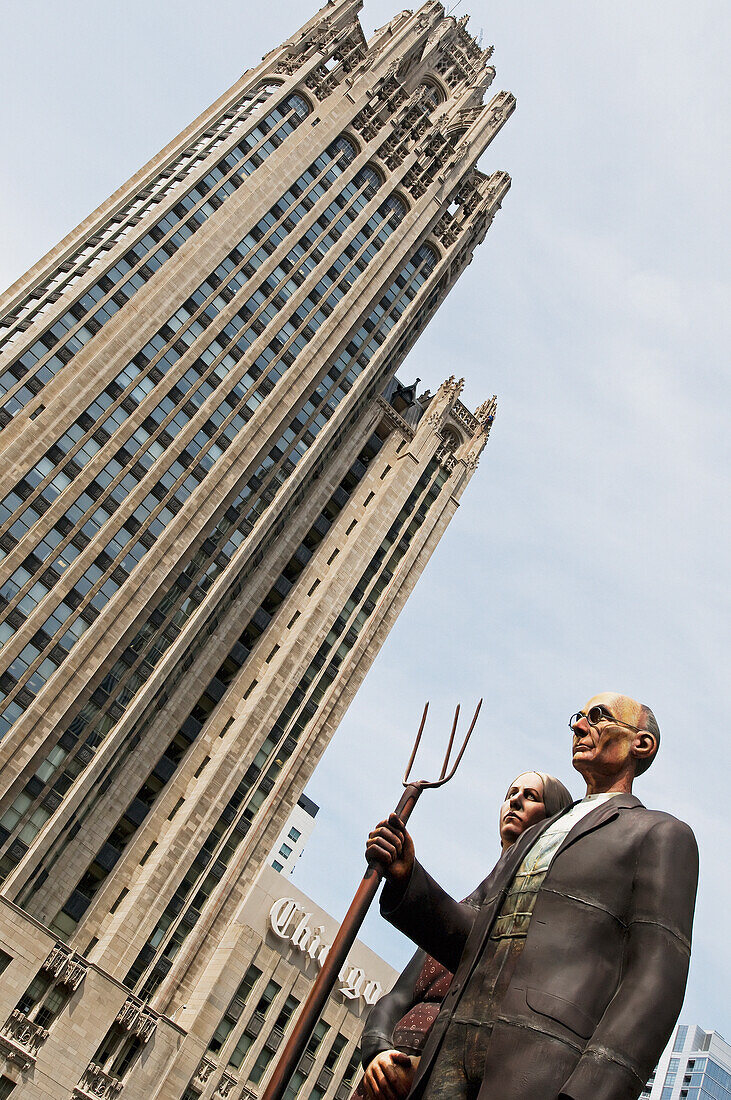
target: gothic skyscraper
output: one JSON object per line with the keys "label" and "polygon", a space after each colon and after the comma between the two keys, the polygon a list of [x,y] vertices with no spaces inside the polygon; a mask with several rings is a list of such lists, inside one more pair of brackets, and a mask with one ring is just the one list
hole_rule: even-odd
{"label": "gothic skyscraper", "polygon": [[[79,1095],[101,1095],[79,1077],[81,1061],[124,1086],[125,1096],[179,1099],[243,973],[235,916],[269,850],[457,506],[490,430],[494,399],[472,414],[459,400],[460,384],[450,377],[432,396],[395,379],[398,367],[481,243],[511,182],[504,171],[485,176],[475,164],[516,105],[508,92],[490,96],[490,56],[436,0],[397,16],[366,42],[357,15],[361,0],[332,0],[311,21],[245,75],[10,289],[0,301],[0,893],[0,936],[9,958],[0,999],[0,1052],[13,1043],[28,1055],[25,1083],[66,1065],[55,1050],[70,1046],[64,1022],[94,975],[125,994],[121,1008],[100,993],[68,1072]],[[26,935],[25,969],[12,948],[20,928],[36,928],[44,965],[38,970]],[[138,1053],[154,1032],[159,1049],[149,1071],[169,1083],[152,1093]],[[177,1036],[161,1040],[155,1022],[171,1017]],[[222,1095],[213,1077],[193,1094]]]}

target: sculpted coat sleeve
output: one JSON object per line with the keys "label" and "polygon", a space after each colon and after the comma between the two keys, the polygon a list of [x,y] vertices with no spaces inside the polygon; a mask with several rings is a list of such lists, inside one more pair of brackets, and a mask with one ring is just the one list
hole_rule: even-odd
{"label": "sculpted coat sleeve", "polygon": [[405,888],[398,888],[387,882],[381,897],[381,912],[386,919],[454,974],[477,914],[477,908],[489,878],[470,896],[470,902],[458,902],[443,890],[416,859],[411,877]]}
{"label": "sculpted coat sleeve", "polygon": [[698,851],[691,828],[669,816],[652,827],[644,839],[638,856],[633,887],[633,900],[628,926],[622,979],[569,1079],[565,1082],[560,1096],[573,1100],[621,1100],[638,1096],[671,1034],[682,1005],[689,963],[691,934],[698,873]]}
{"label": "sculpted coat sleeve", "polygon": [[365,1070],[377,1054],[393,1048],[392,1034],[395,1026],[415,1003],[415,986],[426,957],[425,951],[417,950],[397,980],[390,992],[381,997],[369,1012],[361,1039],[362,1064]]}

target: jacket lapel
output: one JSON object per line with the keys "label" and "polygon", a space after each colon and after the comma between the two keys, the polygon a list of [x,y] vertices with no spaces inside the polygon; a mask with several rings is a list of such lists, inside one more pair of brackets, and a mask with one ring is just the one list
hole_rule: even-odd
{"label": "jacket lapel", "polygon": [[490,905],[483,904],[478,919],[481,926],[491,926],[493,919],[500,907],[513,881],[516,872],[527,852],[552,821],[563,815],[564,811],[559,814],[536,824],[524,832],[507,851],[500,858],[494,872],[494,881],[488,895],[492,898]]}
{"label": "jacket lapel", "polygon": [[[501,858],[497,867],[491,904],[483,906],[477,919],[483,940],[492,925],[494,919],[501,906],[522,861],[528,851],[551,823],[555,822],[573,807],[569,806],[558,814],[537,824],[524,832]],[[556,853],[554,859],[564,850],[585,835],[616,817],[620,809],[640,807],[644,804],[632,794],[615,795],[584,816],[567,835]]]}
{"label": "jacket lapel", "polygon": [[621,809],[643,807],[641,801],[635,796],[631,794],[619,794],[611,797],[584,816],[568,834],[558,849],[553,859],[555,859],[566,849],[584,836],[609,822],[617,817]]}

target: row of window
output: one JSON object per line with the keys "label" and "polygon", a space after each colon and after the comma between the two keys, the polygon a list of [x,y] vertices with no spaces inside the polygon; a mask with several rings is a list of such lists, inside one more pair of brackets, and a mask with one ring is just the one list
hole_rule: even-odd
{"label": "row of window", "polygon": [[[72,783],[91,760],[94,751],[123,714],[134,696],[205,597],[208,587],[200,582],[211,580],[228,562],[243,538],[241,530],[245,522],[241,505],[238,512],[231,506],[173,586],[153,608],[143,626],[55,745],[0,820],[0,841],[7,848],[0,862],[0,878],[4,879],[48,819],[58,807]],[[275,528],[253,559],[241,573],[229,597],[233,601],[262,559],[269,543],[276,539],[280,529]],[[216,618],[208,630],[202,629],[189,649],[183,665],[167,682],[170,692],[215,627]],[[217,554],[216,547],[227,532],[228,540]],[[83,733],[86,742],[72,755]],[[348,421],[355,419],[361,409],[357,405]],[[297,496],[302,500],[309,485],[304,485]],[[232,518],[242,524],[232,529]],[[176,609],[176,600],[183,600]],[[347,421],[341,430],[347,430]]]}
{"label": "row of window", "polygon": [[12,416],[27,404],[78,352],[106,323],[222,204],[310,113],[311,107],[300,95],[292,94],[276,107],[196,185],[188,191],[183,200],[155,223],[138,243],[104,275],[10,367],[0,375],[0,393],[7,393],[21,378],[24,384],[14,391],[4,404],[5,411]]}
{"label": "row of window", "polygon": [[10,329],[16,322],[25,321],[24,325],[8,334],[0,335],[0,348],[15,338],[95,265],[117,244],[130,234],[145,214],[175,191],[180,190],[187,174],[204,160],[236,130],[246,124],[248,117],[262,108],[266,101],[280,86],[279,82],[266,81],[251,91],[243,94],[197,139],[158,171],[156,177],[111,216],[48,276],[32,288],[12,313],[0,318],[0,328]]}
{"label": "row of window", "polygon": [[330,686],[336,678],[341,664],[355,644],[363,627],[375,610],[377,601],[441,490],[447,476],[433,459],[422,475],[298,684],[289,700],[164,911],[156,927],[124,979],[131,988],[140,984],[140,996],[149,997],[159,985],[178,951],[199,918],[202,910],[261,806],[273,788],[280,771],[297,746]]}
{"label": "row of window", "polygon": [[[325,536],[365,472],[366,466],[380,449],[381,440],[374,436],[334,493],[221,664],[210,684],[199,698],[92,862],[52,923],[51,929],[61,936],[68,938],[152,808],[158,797],[175,773],[181,760],[223,698],[225,691],[245,664],[252,649],[305,567],[316,547]],[[25,808],[17,805],[2,818],[3,827],[11,829]],[[32,839],[32,832],[20,833],[21,840]]]}
{"label": "row of window", "polygon": [[[407,263],[350,342],[329,374],[344,379],[354,379],[365,368],[403,312],[430,274],[436,262],[436,253],[424,244]],[[130,646],[131,651],[146,645],[145,658],[147,666],[138,684],[121,690],[126,692],[124,699],[117,696],[112,706],[116,706],[102,720],[90,737],[95,747],[121,716],[135,692],[148,676],[198,604],[180,588],[178,595],[186,601],[177,610],[178,621],[165,626],[159,620],[175,597],[171,591],[164,595],[159,608],[155,608]],[[59,743],[52,751],[59,759],[47,759],[39,767],[45,771],[42,779],[36,775],[28,782],[35,785],[34,799],[38,799],[41,790],[52,783],[63,785],[55,805],[37,805],[32,812],[42,820],[34,823],[35,833],[55,810],[75,775],[67,776],[64,761],[97,708],[91,701],[82,710]],[[240,527],[249,519],[240,520],[219,553],[232,555],[245,536]],[[25,848],[16,845],[12,851],[6,851],[0,863],[0,874],[3,878],[22,856]],[[209,536],[214,551],[231,526],[231,508],[229,508],[215,531]],[[22,711],[17,698],[6,709],[6,719],[14,721]],[[72,771],[84,766],[92,756],[88,753],[85,762],[77,754],[69,763]],[[122,675],[127,663],[123,654],[112,671],[118,677]],[[249,494],[243,493],[234,504],[234,517],[241,511]],[[195,567],[186,566],[184,574],[187,588]],[[11,708],[17,708],[17,714],[7,713]],[[245,514],[250,517],[253,508]]]}
{"label": "row of window", "polygon": [[[99,612],[177,512],[185,499],[198,486],[202,477],[195,478],[192,473],[183,478],[185,471],[181,465],[181,482],[172,486],[161,502],[154,493],[150,493],[125,522],[125,527],[112,536],[103,549],[110,559],[119,558],[118,563],[108,569],[109,576],[104,578],[97,564],[93,562],[82,577],[77,580],[74,587],[81,590],[80,601],[92,588],[91,605]],[[26,683],[27,688],[34,696],[57,665],[51,657],[40,657],[38,647],[30,641],[8,668],[10,691],[30,667],[36,663]],[[201,429],[187,445],[187,451],[192,453],[191,461],[206,449],[201,459],[203,478],[223,453],[222,447],[231,442],[238,432],[237,418],[246,421],[237,413],[214,437],[211,444],[209,433]],[[73,609],[65,599],[39,627],[51,638],[57,634],[58,638],[47,643],[49,650],[57,639],[69,650],[89,624],[84,618],[76,617],[77,629],[73,630],[70,624],[65,625]],[[300,332],[297,338],[305,345],[345,291],[349,285],[346,274],[332,284],[332,289],[306,324],[309,331],[307,338]],[[99,522],[109,518],[106,509],[89,498],[88,519],[81,525],[81,532],[90,539],[99,528]],[[28,588],[27,571],[24,566],[15,571],[16,580],[26,583],[26,594],[22,598],[34,605],[45,596],[49,588],[38,580]],[[384,204],[379,213],[369,220],[383,219],[378,236],[381,245],[392,231],[396,220],[392,204]],[[86,517],[81,508],[88,493],[82,493],[82,498],[67,509],[64,519],[67,523],[79,522]],[[133,474],[127,473],[110,492],[121,494],[122,501],[130,488],[124,484],[126,479],[134,483]],[[97,478],[102,476],[111,482],[116,470],[109,468],[119,464],[117,458],[111,460]],[[352,243],[356,248],[361,244],[358,239],[362,234],[366,240],[372,231],[370,222]],[[251,415],[259,402],[259,398],[252,395],[248,402]],[[11,587],[16,581],[11,580],[4,586],[6,593],[14,599]],[[300,309],[307,312],[316,304],[307,299]],[[275,372],[278,379],[281,374],[273,364],[268,370],[269,380]],[[163,415],[170,397],[165,397],[158,407]],[[119,565],[125,572],[115,578],[110,575]],[[172,510],[167,506],[173,497],[179,505]],[[166,472],[169,479],[175,482],[175,469]],[[182,411],[177,415],[182,427],[186,417]],[[280,447],[285,446],[289,441],[284,437],[276,444]],[[34,550],[37,557],[44,544],[44,539]],[[162,449],[154,440],[146,454],[154,448]],[[74,544],[69,541],[64,548],[66,555]],[[134,535],[144,523],[143,533],[135,539]],[[151,436],[141,428],[134,434]],[[213,417],[206,422],[215,431]],[[44,568],[48,562],[42,559],[38,569]],[[6,629],[14,632],[10,622],[5,622]],[[320,281],[327,288],[329,276]],[[365,252],[376,249],[374,242]],[[75,547],[73,557],[82,551]],[[8,690],[0,680],[0,689]],[[371,256],[366,256],[364,263],[369,262]],[[169,432],[171,426],[168,420],[166,426]],[[324,418],[324,411],[316,414]],[[280,328],[279,339],[284,330]]]}
{"label": "row of window", "polygon": [[[239,544],[253,527],[231,506],[171,587],[152,609],[142,627],[74,719],[11,806],[11,811],[26,805],[16,826],[15,840],[7,837],[0,820],[0,840],[7,848],[0,862],[0,880],[22,857],[28,844],[62,801],[72,782],[89,763],[95,750],[124,713],[129,703],[204,599],[212,577],[227,564]],[[162,706],[216,629],[222,614],[238,598],[247,582],[280,534],[287,520],[284,514],[275,522],[220,603],[201,626],[187,648],[186,655],[156,695],[158,706]],[[290,514],[301,504],[310,488],[373,394],[367,390],[353,407],[289,502]],[[144,715],[130,732],[129,752],[139,740],[148,716]],[[260,499],[273,499],[265,479],[260,488]],[[220,553],[215,553],[223,538],[228,539]],[[83,734],[86,741],[71,756]],[[22,831],[28,842],[18,838]],[[40,866],[36,872],[43,877]]]}
{"label": "row of window", "polygon": [[[271,210],[130,363],[84,412],[54,446],[0,503],[0,522],[10,522],[3,540],[5,550],[16,544],[47,510],[156,386],[150,376],[139,377],[143,369],[153,361],[158,372],[167,373],[222,309],[221,293],[199,314],[199,307],[219,289],[231,297],[247,282],[244,272],[234,273],[238,262],[255,260],[254,268],[267,258],[268,250],[255,244],[269,231],[274,218]],[[112,513],[137,484],[131,472],[120,478],[126,457],[128,463],[140,463],[147,470],[233,368],[256,335],[250,329],[239,335],[243,319],[254,317],[258,332],[267,296],[260,289],[245,303],[231,323],[236,342],[229,347],[227,356],[211,368],[222,349],[220,337],[203,350],[199,359],[148,414],[146,422],[132,436],[133,445],[123,456],[115,457],[95,476],[91,497],[88,488],[34,549],[33,564],[37,572],[53,564],[54,553],[64,553],[59,569],[69,566],[81,548],[69,542],[69,522],[89,524],[88,538],[108,519],[97,503],[106,489],[118,478],[110,493]],[[265,353],[233,387],[241,407],[228,428],[240,429],[279,377],[267,370],[274,356]],[[28,602],[31,574],[24,562],[0,589],[0,595],[12,608],[22,596],[23,612],[33,608],[38,599]],[[342,146],[349,145],[339,140],[296,182],[303,188],[329,164],[330,185],[348,162]],[[194,463],[195,453],[182,456],[181,472]],[[161,444],[158,429],[164,424],[166,436]],[[8,626],[0,637],[3,643],[10,637]],[[222,422],[223,414],[213,418],[214,427]],[[26,499],[39,487],[39,491],[29,504]],[[154,433],[156,442],[144,449]],[[178,346],[166,347],[172,338]],[[259,381],[266,370],[267,381]]]}
{"label": "row of window", "polygon": [[[51,970],[44,967],[36,974],[15,1006],[15,1011],[20,1013],[36,1027],[49,1031],[74,994],[73,986],[60,984]],[[110,1027],[92,1058],[92,1063],[119,1080],[123,1079],[131,1068],[143,1045],[140,1038],[115,1021]]]}
{"label": "row of window", "polygon": [[[282,986],[271,978],[261,990],[262,971],[253,963],[247,970],[213,1035],[206,1052],[215,1057],[229,1044],[230,1036],[238,1031],[235,1044],[229,1051],[226,1063],[228,1071],[236,1072],[242,1064],[249,1050],[270,1020],[272,1004],[277,1001],[278,1012],[247,1075],[247,1083],[259,1085],[281,1042],[285,1031],[300,1005],[300,1001],[291,993],[281,1000]],[[300,1071],[306,1078],[332,1027],[321,1018],[316,1024],[303,1055]],[[321,1070],[333,1074],[348,1043],[347,1035],[336,1031],[329,1044]],[[358,1069],[357,1051],[344,1071],[343,1080],[349,1085]],[[249,1003],[255,990],[259,994],[252,1012]],[[296,1096],[301,1086],[299,1081],[289,1095]],[[246,1020],[242,1029],[240,1020],[243,1016]]]}

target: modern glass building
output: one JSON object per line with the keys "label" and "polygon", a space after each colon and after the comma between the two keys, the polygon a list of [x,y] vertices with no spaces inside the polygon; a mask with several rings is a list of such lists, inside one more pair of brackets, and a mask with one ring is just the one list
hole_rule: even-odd
{"label": "modern glass building", "polygon": [[[249,960],[231,929],[259,871],[326,746],[458,505],[490,432],[496,401],[468,411],[452,376],[433,395],[396,380],[399,366],[482,242],[511,183],[505,172],[482,173],[476,163],[515,107],[509,92],[490,93],[490,56],[436,0],[398,15],[366,42],[358,18],[360,0],[334,0],[263,59],[8,290],[0,302],[0,894],[0,942],[8,958],[0,996],[0,1036],[28,1095],[152,1095],[144,1066],[166,1085],[153,1095],[179,1100]],[[92,973],[123,993],[121,1007],[100,992],[93,1009],[78,1011]],[[223,1096],[215,1072],[200,1095]],[[39,971],[37,944],[52,944]]]}
{"label": "modern glass building", "polygon": [[731,1100],[731,1046],[716,1031],[705,1031],[694,1025],[678,1025],[670,1043],[642,1094],[643,1100]]}

